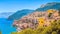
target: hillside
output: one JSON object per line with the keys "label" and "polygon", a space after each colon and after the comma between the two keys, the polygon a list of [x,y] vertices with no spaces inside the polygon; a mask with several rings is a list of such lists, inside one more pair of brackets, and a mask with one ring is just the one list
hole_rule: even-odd
{"label": "hillside", "polygon": [[[9,21],[10,19],[14,20],[17,20],[23,16],[28,15],[26,14],[32,13],[36,11],[42,12],[41,11],[43,12],[46,11],[50,9],[60,10],[60,3],[56,2],[51,2],[53,3],[48,3],[43,5],[43,8],[42,6],[38,8],[35,10],[23,9],[25,10],[20,10],[13,14],[8,17]],[[16,15],[17,15],[17,16],[16,17]]]}
{"label": "hillside", "polygon": [[[0,18],[7,18],[15,12],[2,12],[4,13],[0,13]],[[6,15],[7,15],[7,16],[6,17]]]}
{"label": "hillside", "polygon": [[50,9],[50,10],[45,11],[47,12],[41,12],[37,11],[32,13],[28,15],[23,17],[20,19],[16,21],[15,20],[13,25],[17,26],[17,31],[19,31],[21,27],[22,30],[23,29],[30,28],[34,29],[38,27],[39,26],[49,26],[51,22],[55,21],[56,19],[56,21],[60,20],[59,11],[57,10]]}
{"label": "hillside", "polygon": [[8,17],[8,20],[17,20],[21,18],[21,17],[29,14],[33,12],[35,10],[24,9],[25,10],[20,10],[13,14]]}
{"label": "hillside", "polygon": [[37,11],[45,11],[50,9],[54,9],[59,10],[60,8],[60,3],[58,2],[51,2],[53,3],[48,3],[43,5],[43,8],[42,6],[39,8],[35,10]]}
{"label": "hillside", "polygon": [[[18,18],[20,19],[14,20],[13,26],[17,28],[17,33],[15,32],[17,34],[59,34],[60,32],[60,9],[59,11],[60,7],[60,3],[47,3],[47,4],[40,8],[36,9],[37,10],[30,12],[32,13],[28,13],[28,15],[24,12],[25,15],[24,15],[21,17]],[[19,13],[19,17],[21,15],[23,15]],[[15,18],[14,17],[14,19],[15,19]]]}

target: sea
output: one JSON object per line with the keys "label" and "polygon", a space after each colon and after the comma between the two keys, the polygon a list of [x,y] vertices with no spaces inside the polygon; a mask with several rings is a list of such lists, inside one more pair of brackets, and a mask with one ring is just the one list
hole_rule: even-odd
{"label": "sea", "polygon": [[16,32],[16,28],[14,27],[13,26],[13,20],[7,20],[7,18],[0,18],[0,30],[2,33],[3,34],[11,34],[11,32]]}

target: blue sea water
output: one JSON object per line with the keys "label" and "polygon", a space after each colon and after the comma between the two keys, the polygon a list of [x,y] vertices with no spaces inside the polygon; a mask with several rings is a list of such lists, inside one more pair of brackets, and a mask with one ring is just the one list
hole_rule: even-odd
{"label": "blue sea water", "polygon": [[2,33],[3,34],[11,34],[11,32],[15,32],[16,30],[17,29],[12,26],[13,20],[8,20],[5,18],[0,18],[0,29]]}

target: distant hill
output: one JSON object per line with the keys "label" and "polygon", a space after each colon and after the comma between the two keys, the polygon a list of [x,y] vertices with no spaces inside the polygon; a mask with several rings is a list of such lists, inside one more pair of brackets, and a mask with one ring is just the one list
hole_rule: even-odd
{"label": "distant hill", "polygon": [[21,18],[21,17],[31,13],[37,11],[45,11],[50,9],[54,9],[59,10],[60,8],[60,3],[56,2],[51,2],[53,3],[48,3],[44,5],[43,5],[39,8],[35,9],[37,10],[32,10],[26,9],[17,11],[17,12],[12,15],[11,15],[7,18],[10,19],[16,20]]}
{"label": "distant hill", "polygon": [[11,15],[15,12],[2,12],[4,13],[0,13],[0,18],[9,18],[7,17]]}
{"label": "distant hill", "polygon": [[12,20],[10,19],[15,20],[22,18],[21,17],[29,14],[33,12],[34,12],[34,10],[24,9],[25,10],[20,10],[15,13],[14,14],[9,16],[8,19],[8,20]]}
{"label": "distant hill", "polygon": [[48,3],[44,5],[43,5],[39,8],[35,10],[37,11],[45,11],[50,9],[54,9],[59,10],[60,8],[60,3],[56,2],[51,2],[53,3]]}

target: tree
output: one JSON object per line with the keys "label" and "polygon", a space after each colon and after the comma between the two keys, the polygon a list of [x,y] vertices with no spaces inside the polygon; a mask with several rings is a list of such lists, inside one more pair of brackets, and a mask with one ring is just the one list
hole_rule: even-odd
{"label": "tree", "polygon": [[49,12],[48,17],[51,18],[52,13],[50,13]]}
{"label": "tree", "polygon": [[53,31],[52,34],[57,34],[57,32],[55,31]]}

